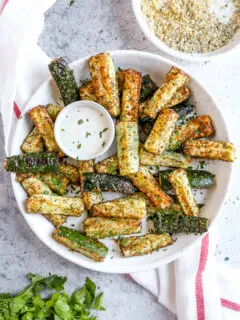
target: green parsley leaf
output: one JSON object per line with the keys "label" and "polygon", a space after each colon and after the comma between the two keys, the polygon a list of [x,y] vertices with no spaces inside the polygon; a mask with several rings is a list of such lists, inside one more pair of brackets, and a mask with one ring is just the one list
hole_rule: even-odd
{"label": "green parsley leaf", "polygon": [[79,119],[77,123],[79,124],[77,125],[80,125],[84,123],[84,120],[80,119]]}
{"label": "green parsley leaf", "polygon": [[91,136],[91,133],[87,132],[86,133],[86,138],[89,136]]}
{"label": "green parsley leaf", "polygon": [[104,128],[103,130],[99,132],[100,139],[101,138],[102,138],[104,131],[105,133],[108,129],[109,128]]}
{"label": "green parsley leaf", "polygon": [[77,147],[77,149],[80,149],[82,145],[80,144],[78,144]]}

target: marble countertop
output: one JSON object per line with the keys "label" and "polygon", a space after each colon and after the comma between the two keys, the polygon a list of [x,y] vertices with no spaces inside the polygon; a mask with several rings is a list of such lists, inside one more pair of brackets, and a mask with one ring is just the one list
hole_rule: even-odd
{"label": "marble countertop", "polygon": [[[123,275],[103,274],[84,269],[73,264],[58,256],[39,241],[27,225],[18,208],[12,190],[9,174],[1,169],[0,184],[0,245],[1,251],[0,274],[1,292],[18,290],[27,284],[25,275],[29,272],[39,273],[47,275],[48,272],[66,275],[69,279],[67,289],[71,291],[84,282],[86,276],[90,276],[105,293],[105,305],[108,311],[99,314],[99,320],[118,320],[123,319],[130,320],[172,320],[177,318],[159,303],[153,296]],[[133,49],[147,51],[163,55],[147,40],[139,29],[132,11],[130,0],[75,0],[73,5],[69,6],[70,0],[58,0],[55,4],[46,14],[45,27],[39,39],[39,44],[51,57],[64,56],[69,62],[84,56],[107,50],[124,49]],[[196,63],[190,63],[174,59],[173,60],[189,69],[210,91],[221,109],[230,131],[232,141],[239,147],[240,93],[239,89],[240,75],[240,50],[210,62]],[[240,267],[240,235],[239,231],[240,219],[240,190],[239,185],[240,167],[239,160],[234,163],[232,184],[219,221],[220,239],[216,254],[216,259],[236,267]],[[3,133],[1,125],[0,132],[0,150],[1,164],[4,157]]]}

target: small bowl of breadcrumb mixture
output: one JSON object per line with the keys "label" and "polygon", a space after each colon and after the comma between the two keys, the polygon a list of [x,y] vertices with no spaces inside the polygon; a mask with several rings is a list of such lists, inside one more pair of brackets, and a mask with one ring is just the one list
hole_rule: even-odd
{"label": "small bowl of breadcrumb mixture", "polygon": [[240,43],[240,0],[132,0],[134,12],[138,22],[142,30],[150,41],[161,50],[175,57],[188,60],[208,60],[219,55],[227,52],[237,47]]}

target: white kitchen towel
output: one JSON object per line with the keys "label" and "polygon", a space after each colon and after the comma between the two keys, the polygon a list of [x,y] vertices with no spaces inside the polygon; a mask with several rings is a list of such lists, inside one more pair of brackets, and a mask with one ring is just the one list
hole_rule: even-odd
{"label": "white kitchen towel", "polygon": [[[210,232],[204,236],[202,240],[187,250],[182,257],[173,262],[154,270],[131,274],[130,277],[155,295],[161,303],[178,316],[178,320],[240,320],[240,272],[224,265],[215,264],[214,254],[218,238],[216,229],[212,228]],[[11,137],[18,118],[25,105],[35,90],[49,75],[47,65],[50,59],[36,44],[43,25],[43,12],[53,4],[55,0],[0,0],[0,107],[4,128],[6,154],[10,154]]]}

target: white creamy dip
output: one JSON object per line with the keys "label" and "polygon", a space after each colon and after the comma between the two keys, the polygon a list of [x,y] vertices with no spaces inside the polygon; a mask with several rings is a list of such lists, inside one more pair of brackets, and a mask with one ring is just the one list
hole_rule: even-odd
{"label": "white creamy dip", "polygon": [[77,101],[64,108],[59,114],[55,123],[54,132],[56,141],[63,152],[72,158],[79,160],[84,160],[93,159],[103,154],[110,146],[114,137],[114,126],[113,121],[107,111],[100,105],[94,102],[88,101]]}

